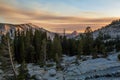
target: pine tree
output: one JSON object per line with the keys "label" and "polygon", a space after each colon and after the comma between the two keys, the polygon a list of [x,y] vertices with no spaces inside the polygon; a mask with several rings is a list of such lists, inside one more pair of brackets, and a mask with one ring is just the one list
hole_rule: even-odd
{"label": "pine tree", "polygon": [[92,56],[93,59],[98,58],[98,52],[97,54],[98,49],[96,45],[94,49],[93,47]]}
{"label": "pine tree", "polygon": [[77,49],[78,53],[77,57],[79,60],[82,54],[83,56],[83,41],[82,40],[83,39],[79,40],[78,47],[78,51]]}
{"label": "pine tree", "polygon": [[84,41],[83,44],[83,54],[87,55],[91,54],[92,50],[93,46],[92,48],[93,44],[93,40],[92,31],[90,27],[87,27],[84,34],[83,41]]}
{"label": "pine tree", "polygon": [[32,29],[28,29],[26,32],[26,34],[24,38],[25,52],[25,61],[29,63],[32,62],[30,63],[35,62],[35,57],[34,59],[35,53],[35,48],[33,43],[33,39],[34,37]]}
{"label": "pine tree", "polygon": [[104,58],[105,57],[106,58],[107,57],[107,53],[106,48],[104,44],[102,44],[101,47],[102,53]]}
{"label": "pine tree", "polygon": [[94,48],[98,49],[97,50],[97,53],[101,53],[102,49],[101,51],[101,45],[105,43],[103,42],[104,36],[102,32],[99,32],[98,36],[94,41]]}
{"label": "pine tree", "polygon": [[47,53],[46,57],[47,55],[47,60],[52,60],[53,56],[53,52],[52,45],[53,47],[51,39],[49,37],[47,40]]}
{"label": "pine tree", "polygon": [[23,33],[22,31],[21,36],[19,36],[19,53],[21,61],[21,64],[24,60],[25,62],[25,51],[24,38],[24,31]]}
{"label": "pine tree", "polygon": [[44,39],[42,40],[41,51],[41,57],[42,57],[40,61],[41,64],[42,62],[42,65],[46,66],[46,60],[47,52],[46,54],[47,50],[46,51],[47,46],[46,39]]}
{"label": "pine tree", "polygon": [[28,79],[28,75],[27,64],[26,66],[25,62],[22,62],[20,67],[19,68],[19,75],[18,75],[16,80],[30,80]]}
{"label": "pine tree", "polygon": [[55,37],[53,41],[53,54],[54,54],[53,58],[55,61],[57,65],[57,67],[60,67],[60,62],[62,55],[62,47],[60,41],[60,39],[58,35],[55,35]]}
{"label": "pine tree", "polygon": [[4,72],[5,76],[4,76],[6,79],[9,78],[8,74],[14,74],[14,78],[15,80],[17,75],[16,72],[15,67],[13,61],[13,46],[10,45],[14,43],[10,40],[9,34],[6,35],[3,35],[2,37],[0,49],[1,57],[0,58],[2,62],[2,68]]}
{"label": "pine tree", "polygon": [[115,42],[115,48],[117,52],[120,51],[120,37],[118,35]]}
{"label": "pine tree", "polygon": [[63,53],[68,55],[68,54],[67,41],[66,36],[64,36],[62,42],[62,48],[63,52],[62,50]]}
{"label": "pine tree", "polygon": [[15,60],[19,63],[21,63],[21,59],[20,50],[21,45],[20,47],[20,41],[21,33],[19,29],[15,31],[14,44],[14,54]]}
{"label": "pine tree", "polygon": [[34,38],[33,41],[34,39],[33,43],[34,41],[35,54],[35,58],[37,63],[40,63],[41,51],[40,52],[41,48],[41,45],[42,41],[41,36],[41,32],[39,30],[35,30]]}

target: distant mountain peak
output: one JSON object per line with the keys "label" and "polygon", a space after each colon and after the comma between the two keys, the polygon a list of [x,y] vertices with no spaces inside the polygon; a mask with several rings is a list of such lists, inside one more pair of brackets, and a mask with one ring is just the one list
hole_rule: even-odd
{"label": "distant mountain peak", "polygon": [[66,35],[67,38],[74,38],[78,36],[80,34],[76,31],[74,31],[70,34]]}
{"label": "distant mountain peak", "polygon": [[73,35],[78,35],[78,32],[76,31],[74,31],[70,34]]}

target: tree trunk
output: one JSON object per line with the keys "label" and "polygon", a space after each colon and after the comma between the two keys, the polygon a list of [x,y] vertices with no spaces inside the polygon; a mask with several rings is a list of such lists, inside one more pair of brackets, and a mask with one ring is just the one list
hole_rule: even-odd
{"label": "tree trunk", "polygon": [[8,41],[7,45],[8,43],[8,51],[10,59],[10,60],[12,67],[15,79],[17,78],[17,74],[15,68],[13,61],[11,50],[9,39],[6,41]]}
{"label": "tree trunk", "polygon": [[44,70],[46,70],[46,42],[44,42],[44,64],[45,62],[44,66]]}

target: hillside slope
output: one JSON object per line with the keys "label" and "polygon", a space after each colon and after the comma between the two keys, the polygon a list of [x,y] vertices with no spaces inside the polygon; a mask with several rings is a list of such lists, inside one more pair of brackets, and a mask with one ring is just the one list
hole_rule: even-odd
{"label": "hillside slope", "polygon": [[97,30],[93,32],[93,37],[96,38],[100,32],[104,34],[105,35],[110,35],[112,37],[110,38],[115,38],[119,36],[120,36],[120,20],[115,20],[117,21],[114,21],[110,24],[104,27],[102,27],[102,28]]}
{"label": "hillside slope", "polygon": [[49,31],[40,27],[41,26],[37,26],[35,25],[30,23],[26,24],[12,24],[0,23],[0,35],[7,34],[5,33],[10,33],[10,35],[13,39],[14,35],[14,32],[19,29],[20,31],[24,31],[28,29],[29,29],[36,30],[34,29],[40,30],[47,33],[47,36],[51,38],[52,40],[54,37],[55,33]]}

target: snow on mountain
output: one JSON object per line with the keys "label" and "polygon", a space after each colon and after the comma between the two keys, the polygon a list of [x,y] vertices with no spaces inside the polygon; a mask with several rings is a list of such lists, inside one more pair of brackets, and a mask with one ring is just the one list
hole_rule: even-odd
{"label": "snow on mountain", "polygon": [[96,38],[100,32],[104,34],[105,35],[110,35],[111,38],[117,38],[115,37],[120,36],[120,21],[118,20],[116,21],[114,21],[110,24],[104,27],[102,27],[102,28],[97,30],[93,32],[93,37]]}
{"label": "snow on mountain", "polygon": [[[31,77],[34,76],[35,80],[119,80],[120,78],[120,62],[117,58],[118,54],[120,54],[120,52],[117,53],[113,53],[111,54],[106,58],[89,59],[88,59],[84,61],[82,60],[78,60],[78,63],[76,63],[76,56],[68,56],[64,55],[62,59],[62,64],[64,64],[63,70],[60,71],[55,68],[56,64],[53,63],[53,66],[47,67],[49,66],[44,67],[40,67],[39,65],[31,63],[27,64],[27,66],[28,72]],[[2,80],[2,75],[4,74],[1,70],[0,68],[0,80]]]}
{"label": "snow on mountain", "polygon": [[[117,58],[118,54],[120,54],[120,53],[115,53],[110,55],[106,58],[102,58],[92,59],[88,59],[84,61],[80,60],[79,59],[77,65],[76,62],[76,56],[72,56],[72,57],[64,55],[62,59],[62,63],[60,64],[64,64],[64,69],[60,71],[56,71],[58,70],[56,68],[51,66],[52,67],[46,67],[46,70],[43,69],[45,68],[38,66],[40,65],[29,64],[27,65],[30,76],[36,75],[35,76],[35,78],[38,80],[45,80],[43,79],[48,80],[107,80],[105,79],[110,80],[108,79],[113,80],[117,80],[115,79],[119,78],[118,80],[120,79],[120,63],[118,59]],[[55,66],[57,65],[52,65]]]}
{"label": "snow on mountain", "polygon": [[70,34],[66,35],[67,38],[74,38],[78,36],[80,34],[76,31],[74,31]]}
{"label": "snow on mountain", "polygon": [[55,35],[55,33],[49,31],[40,27],[41,26],[37,26],[31,23],[25,24],[12,24],[0,23],[0,35],[2,35],[8,33],[9,33],[12,38],[14,37],[14,32],[19,29],[21,31],[29,29],[36,30],[34,29],[40,30],[47,33],[47,37],[51,37],[49,38],[52,39],[52,41]]}

